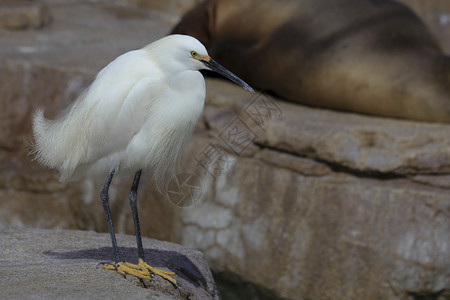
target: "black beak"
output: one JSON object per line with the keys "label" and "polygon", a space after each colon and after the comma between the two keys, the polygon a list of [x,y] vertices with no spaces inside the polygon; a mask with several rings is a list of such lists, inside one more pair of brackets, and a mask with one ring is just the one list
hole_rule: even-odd
{"label": "black beak", "polygon": [[204,60],[203,62],[207,68],[220,74],[249,91],[253,93],[254,93],[254,90],[246,83],[244,81],[228,70],[211,58],[210,59],[209,61]]}

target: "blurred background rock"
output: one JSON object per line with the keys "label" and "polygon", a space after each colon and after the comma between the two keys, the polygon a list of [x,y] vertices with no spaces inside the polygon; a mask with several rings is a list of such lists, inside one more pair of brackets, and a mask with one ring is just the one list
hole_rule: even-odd
{"label": "blurred background rock", "polygon": [[46,4],[38,1],[22,0],[17,0],[13,1],[9,0],[0,0],[0,28],[12,29],[18,30],[30,28],[41,28],[49,24],[51,20],[50,12]]}
{"label": "blurred background rock", "polygon": [[[199,123],[187,158],[188,172],[200,181],[198,192],[184,208],[173,203],[174,197],[160,195],[143,179],[139,202],[143,236],[179,243],[204,251],[225,299],[450,299],[450,125],[393,120],[317,109],[284,102],[261,94],[252,96],[219,79],[207,79],[207,102],[203,119]],[[54,117],[87,87],[97,72],[113,58],[128,50],[138,48],[167,34],[184,12],[199,1],[191,0],[151,0],[79,1],[73,0],[0,1],[0,222],[31,227],[108,231],[98,195],[104,180],[83,180],[71,183],[59,183],[57,173],[36,165],[28,154],[31,137],[31,114],[36,107],[45,106],[47,117]],[[450,54],[450,2],[443,0],[402,0],[424,20],[443,45],[446,52]],[[112,188],[112,212],[117,232],[134,234],[127,196],[131,180],[114,181]],[[252,110],[256,104],[275,109],[276,115],[265,117],[263,127],[252,118]],[[238,128],[247,130],[244,144],[230,149],[229,133]]]}

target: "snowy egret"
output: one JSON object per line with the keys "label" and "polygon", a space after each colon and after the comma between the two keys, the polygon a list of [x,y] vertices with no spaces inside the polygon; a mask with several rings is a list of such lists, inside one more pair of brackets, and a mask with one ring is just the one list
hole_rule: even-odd
{"label": "snowy egret", "polygon": [[[55,121],[44,118],[44,109],[38,109],[33,116],[34,155],[37,161],[60,172],[62,181],[79,179],[83,177],[103,176],[107,179],[100,195],[101,200],[106,216],[111,238],[115,260],[115,265],[103,265],[107,269],[116,269],[121,275],[129,274],[149,280],[151,273],[159,275],[175,284],[174,273],[153,268],[146,263],[141,238],[137,207],[137,191],[142,170],[148,170],[151,174],[151,178],[160,191],[164,189],[164,185],[175,173],[180,154],[189,141],[195,126],[203,110],[205,95],[205,81],[199,70],[206,69],[216,71],[246,89],[253,92],[252,88],[239,78],[210,58],[204,46],[193,37],[182,35],[169,35],[141,49],[128,52],[118,57],[101,70],[92,84]],[[128,177],[135,174],[129,197],[135,227],[138,255],[138,265],[123,262],[120,258],[112,222],[108,196],[109,187],[115,173]]]}

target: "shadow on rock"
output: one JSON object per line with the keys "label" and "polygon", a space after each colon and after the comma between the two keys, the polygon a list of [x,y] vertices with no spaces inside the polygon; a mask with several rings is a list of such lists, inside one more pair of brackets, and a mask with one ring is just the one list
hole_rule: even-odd
{"label": "shadow on rock", "polygon": [[[174,272],[180,277],[198,287],[200,286],[207,287],[206,280],[198,268],[189,258],[184,255],[174,251],[159,250],[153,249],[146,249],[144,250],[147,263],[154,267],[160,268],[165,267]],[[42,254],[55,257],[59,259],[83,259],[96,260],[100,262],[112,261],[113,259],[112,253],[113,253],[112,247],[104,247],[100,248],[73,251],[63,252],[46,251]],[[119,247],[119,252],[123,260],[132,263],[137,263],[137,252],[135,248],[129,247]]]}

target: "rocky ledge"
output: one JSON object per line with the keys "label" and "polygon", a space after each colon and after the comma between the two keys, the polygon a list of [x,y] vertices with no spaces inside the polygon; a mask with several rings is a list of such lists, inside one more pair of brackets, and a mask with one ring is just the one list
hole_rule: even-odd
{"label": "rocky ledge", "polygon": [[[114,271],[103,270],[99,262],[111,262],[112,250],[109,244],[109,235],[86,231],[52,230],[35,229],[2,225],[0,223],[0,259],[1,263],[0,274],[0,299],[158,299],[220,299],[208,265],[200,252],[175,244],[144,238],[143,242],[147,259],[150,264],[159,268],[174,271],[177,282],[175,286],[156,275],[151,281],[145,280],[141,281],[131,275],[126,278]],[[136,262],[135,237],[125,235],[117,235],[122,257],[125,261]]]}

